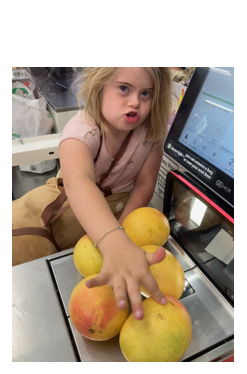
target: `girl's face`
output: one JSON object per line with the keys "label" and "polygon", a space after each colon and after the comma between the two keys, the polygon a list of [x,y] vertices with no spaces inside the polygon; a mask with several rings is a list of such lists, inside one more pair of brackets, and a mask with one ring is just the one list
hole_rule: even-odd
{"label": "girl's face", "polygon": [[117,130],[123,132],[128,132],[142,124],[149,115],[151,108],[153,89],[154,89],[150,73],[144,67],[123,67],[112,80],[103,87],[102,106],[101,110],[104,117],[108,123],[109,130],[111,131]]}

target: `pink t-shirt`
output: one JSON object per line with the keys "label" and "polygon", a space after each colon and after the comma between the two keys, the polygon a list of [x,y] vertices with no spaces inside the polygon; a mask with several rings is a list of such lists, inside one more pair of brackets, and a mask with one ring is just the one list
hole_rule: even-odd
{"label": "pink t-shirt", "polygon": [[[145,142],[146,130],[145,126],[138,126],[133,132],[126,150],[124,154],[102,185],[102,187],[110,186],[113,194],[124,192],[130,192],[134,187],[136,177],[141,169],[143,164],[148,157],[151,151],[163,143],[163,141],[155,142]],[[91,151],[94,159],[97,155],[100,144],[100,130],[95,123],[93,119],[88,120],[85,117],[84,111],[79,111],[66,125],[63,130],[59,145],[65,140],[70,138],[77,139],[87,144]],[[100,176],[110,168],[113,158],[109,156],[105,144],[105,140],[103,135],[103,140],[98,158],[95,164],[95,173],[96,181],[98,181]]]}

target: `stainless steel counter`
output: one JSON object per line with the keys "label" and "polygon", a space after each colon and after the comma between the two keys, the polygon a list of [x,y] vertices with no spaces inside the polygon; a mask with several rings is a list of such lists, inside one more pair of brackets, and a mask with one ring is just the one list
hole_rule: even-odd
{"label": "stainless steel counter", "polygon": [[[12,268],[12,360],[16,362],[73,362],[77,361],[66,324],[51,277],[47,263],[46,258],[42,258],[28,263],[16,266]],[[74,250],[68,250],[63,253],[72,252]]]}
{"label": "stainless steel counter", "polygon": [[[74,287],[82,278],[74,266],[72,253],[73,248],[54,255],[13,267],[13,311],[12,315],[13,321],[13,361],[78,361],[116,362],[125,361],[118,344],[118,336],[104,343],[91,341],[82,337],[74,328],[70,320],[68,312],[68,304],[71,293]],[[186,361],[220,361],[233,354],[234,340],[228,338],[233,336],[233,308],[199,270],[171,237],[165,247],[170,250],[179,260],[185,272],[186,280],[195,292],[188,292],[182,295],[181,301],[189,312],[192,320],[193,334],[191,345],[182,359]]]}

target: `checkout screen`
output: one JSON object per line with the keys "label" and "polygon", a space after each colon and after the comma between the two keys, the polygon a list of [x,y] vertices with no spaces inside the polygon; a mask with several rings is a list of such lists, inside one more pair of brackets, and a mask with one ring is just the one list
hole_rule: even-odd
{"label": "checkout screen", "polygon": [[206,79],[193,107],[187,122],[180,136],[179,141],[209,162],[234,179],[234,68],[218,67],[220,68],[210,68]]}

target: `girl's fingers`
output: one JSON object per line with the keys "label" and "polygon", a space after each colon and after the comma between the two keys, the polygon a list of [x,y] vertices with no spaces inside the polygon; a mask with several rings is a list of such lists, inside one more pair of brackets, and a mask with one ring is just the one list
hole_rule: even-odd
{"label": "girl's fingers", "polygon": [[108,275],[104,273],[100,273],[94,278],[87,280],[85,283],[88,288],[91,288],[100,286],[105,285],[107,284],[109,279]]}
{"label": "girl's fingers", "polygon": [[155,279],[150,272],[148,272],[142,281],[142,285],[149,291],[151,295],[158,303],[162,305],[166,304],[167,301],[165,297],[160,290],[157,283]]}
{"label": "girl's fingers", "polygon": [[[118,278],[113,282],[111,282],[112,286],[113,286],[116,302],[118,309],[123,310],[127,307],[128,303],[127,299],[126,286],[125,280],[122,278]],[[100,274],[96,276],[96,277],[86,281],[85,285],[89,288],[97,287],[109,284],[109,277],[110,276],[105,273],[100,273]]]}
{"label": "girl's fingers", "polygon": [[144,315],[144,309],[142,303],[142,298],[141,296],[139,282],[133,278],[132,278],[127,281],[127,288],[128,294],[130,301],[132,309],[133,314],[135,319],[139,320],[143,319]]}
{"label": "girl's fingers", "polygon": [[159,247],[156,251],[157,252],[145,253],[148,261],[149,265],[150,266],[160,262],[166,257],[166,252],[164,248],[163,247]]}
{"label": "girl's fingers", "polygon": [[119,310],[124,310],[127,306],[128,305],[127,296],[126,284],[124,278],[119,278],[118,276],[113,282],[114,293],[116,301],[117,306]]}

